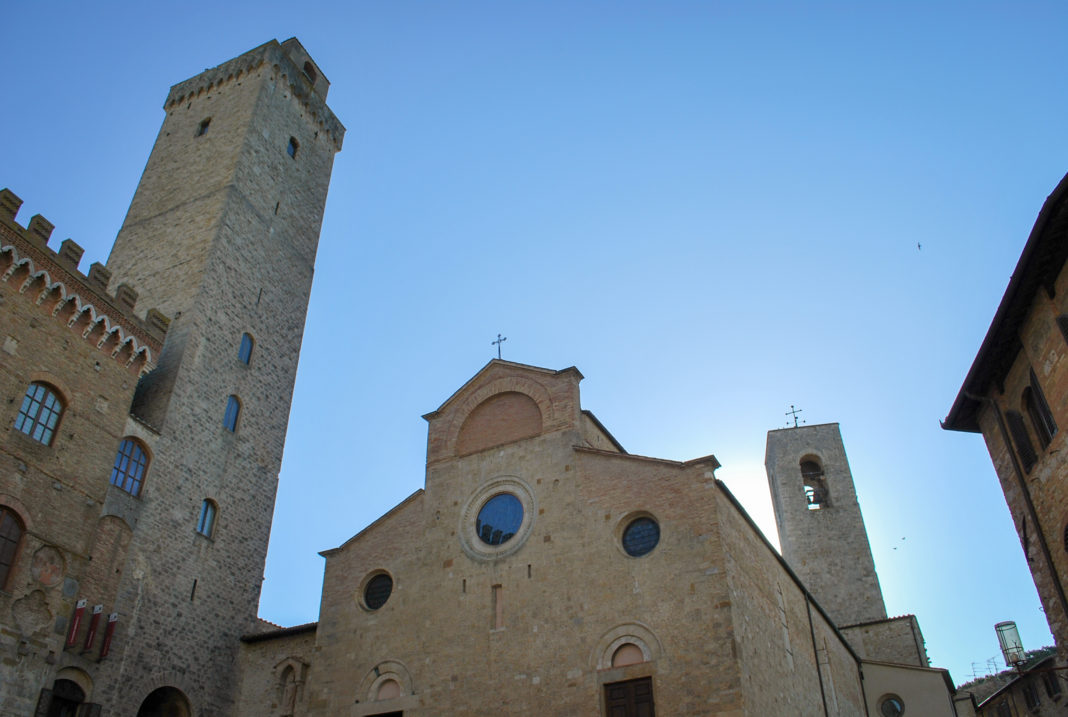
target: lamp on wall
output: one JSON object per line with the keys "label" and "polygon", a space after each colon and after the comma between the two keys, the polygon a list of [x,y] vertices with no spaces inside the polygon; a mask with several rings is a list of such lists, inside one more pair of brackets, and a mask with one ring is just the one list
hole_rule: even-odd
{"label": "lamp on wall", "polygon": [[1001,650],[1007,667],[1018,667],[1025,663],[1025,654],[1015,621],[1004,621],[996,624],[995,628]]}

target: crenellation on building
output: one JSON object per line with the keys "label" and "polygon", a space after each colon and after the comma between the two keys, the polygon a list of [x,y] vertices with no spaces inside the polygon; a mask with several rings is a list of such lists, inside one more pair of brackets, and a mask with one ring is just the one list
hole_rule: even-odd
{"label": "crenellation on building", "polygon": [[84,250],[71,239],[64,240],[58,253],[47,247],[53,224],[36,214],[25,229],[15,219],[23,201],[7,188],[0,191],[0,204],[6,210],[0,214],[0,281],[17,284],[18,293],[35,295],[35,303],[49,311],[52,317],[65,321],[67,327],[79,329],[82,337],[141,374],[151,371],[160,354],[169,322],[165,316],[154,308],[141,312],[137,306],[137,294],[124,286],[114,295],[108,294],[99,279],[99,269],[91,268],[89,275],[80,274],[77,267]]}

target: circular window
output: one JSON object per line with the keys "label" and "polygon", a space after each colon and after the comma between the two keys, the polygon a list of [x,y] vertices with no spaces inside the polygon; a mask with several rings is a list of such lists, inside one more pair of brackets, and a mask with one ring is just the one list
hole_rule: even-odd
{"label": "circular window", "polygon": [[881,699],[879,706],[880,714],[884,717],[901,717],[904,713],[904,704],[902,700],[894,694]]}
{"label": "circular window", "polygon": [[487,545],[496,546],[501,545],[510,540],[518,531],[523,521],[523,507],[521,502],[516,496],[509,493],[501,493],[490,498],[481,508],[476,519],[476,532],[480,540]]}
{"label": "circular window", "polygon": [[366,584],[363,595],[365,606],[371,610],[376,610],[382,607],[388,600],[391,594],[393,585],[393,579],[387,574],[381,573],[372,577]]}
{"label": "circular window", "polygon": [[498,476],[486,482],[471,494],[460,510],[457,528],[457,536],[464,552],[473,560],[499,560],[521,550],[530,536],[538,509],[531,487],[523,480],[515,476]]}
{"label": "circular window", "polygon": [[660,536],[659,524],[652,517],[639,517],[628,524],[622,535],[622,546],[626,553],[633,557],[639,557],[648,554],[657,546]]}

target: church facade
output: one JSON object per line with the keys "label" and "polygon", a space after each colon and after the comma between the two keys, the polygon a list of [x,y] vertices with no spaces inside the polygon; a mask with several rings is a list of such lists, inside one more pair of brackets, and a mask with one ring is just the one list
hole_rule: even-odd
{"label": "church facade", "polygon": [[[853,566],[853,556],[828,549],[810,556],[804,570],[832,573],[815,595],[767,541],[715,473],[720,463],[711,455],[684,462],[630,455],[579,401],[580,374],[574,367],[557,371],[494,359],[426,419],[429,425],[425,486],[344,544],[323,553],[326,565],[319,623],[287,629],[265,629],[244,637],[240,706],[244,715],[612,715],[836,715],[959,715],[947,672],[930,668],[914,617],[887,620],[836,424],[773,431],[769,436],[769,469],[779,510],[826,547],[843,538],[868,555],[867,566]],[[819,510],[814,509],[802,467],[819,464],[825,478]],[[844,516],[844,526],[830,531],[825,525]],[[822,607],[824,597],[844,621]]]}
{"label": "church facade", "polygon": [[[0,191],[0,569],[0,715],[272,716],[323,715],[749,715],[964,715],[946,671],[929,667],[915,617],[887,617],[837,425],[814,426],[769,433],[768,468],[785,556],[779,556],[720,480],[714,455],[681,462],[629,454],[580,402],[578,369],[555,370],[493,360],[429,415],[425,486],[342,545],[327,551],[320,617],[314,624],[279,629],[255,618],[293,383],[330,172],[346,131],[325,103],[329,81],[297,40],[273,41],[174,86],[166,97],[163,125],[108,262],[79,271],[81,249],[71,240],[50,248],[51,223],[39,216],[18,222],[19,197]],[[844,540],[853,553],[821,550]]]}

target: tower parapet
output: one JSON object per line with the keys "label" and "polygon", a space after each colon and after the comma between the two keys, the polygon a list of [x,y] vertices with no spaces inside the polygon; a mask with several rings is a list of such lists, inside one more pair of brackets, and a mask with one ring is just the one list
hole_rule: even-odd
{"label": "tower parapet", "polygon": [[111,273],[99,262],[92,263],[88,274],[81,273],[78,268],[84,249],[70,238],[63,241],[58,252],[47,246],[55,225],[39,214],[33,216],[25,228],[15,220],[23,201],[6,187],[0,191],[0,281],[7,283],[17,282],[19,293],[36,292],[36,303],[49,309],[53,318],[64,321],[69,328],[79,328],[83,339],[95,342],[98,349],[108,351],[112,357],[144,374],[153,368],[159,356],[169,323],[169,319],[153,307],[139,315],[137,305],[137,291],[124,283],[112,294],[106,292]]}
{"label": "tower parapet", "polygon": [[168,111],[232,82],[241,82],[244,77],[254,72],[265,64],[271,66],[287,85],[293,97],[302,103],[304,109],[318,126],[320,131],[332,140],[336,151],[341,151],[345,131],[344,127],[325,103],[330,83],[296,38],[291,38],[281,43],[273,40],[213,68],[208,69],[196,76],[171,87],[163,108]]}

